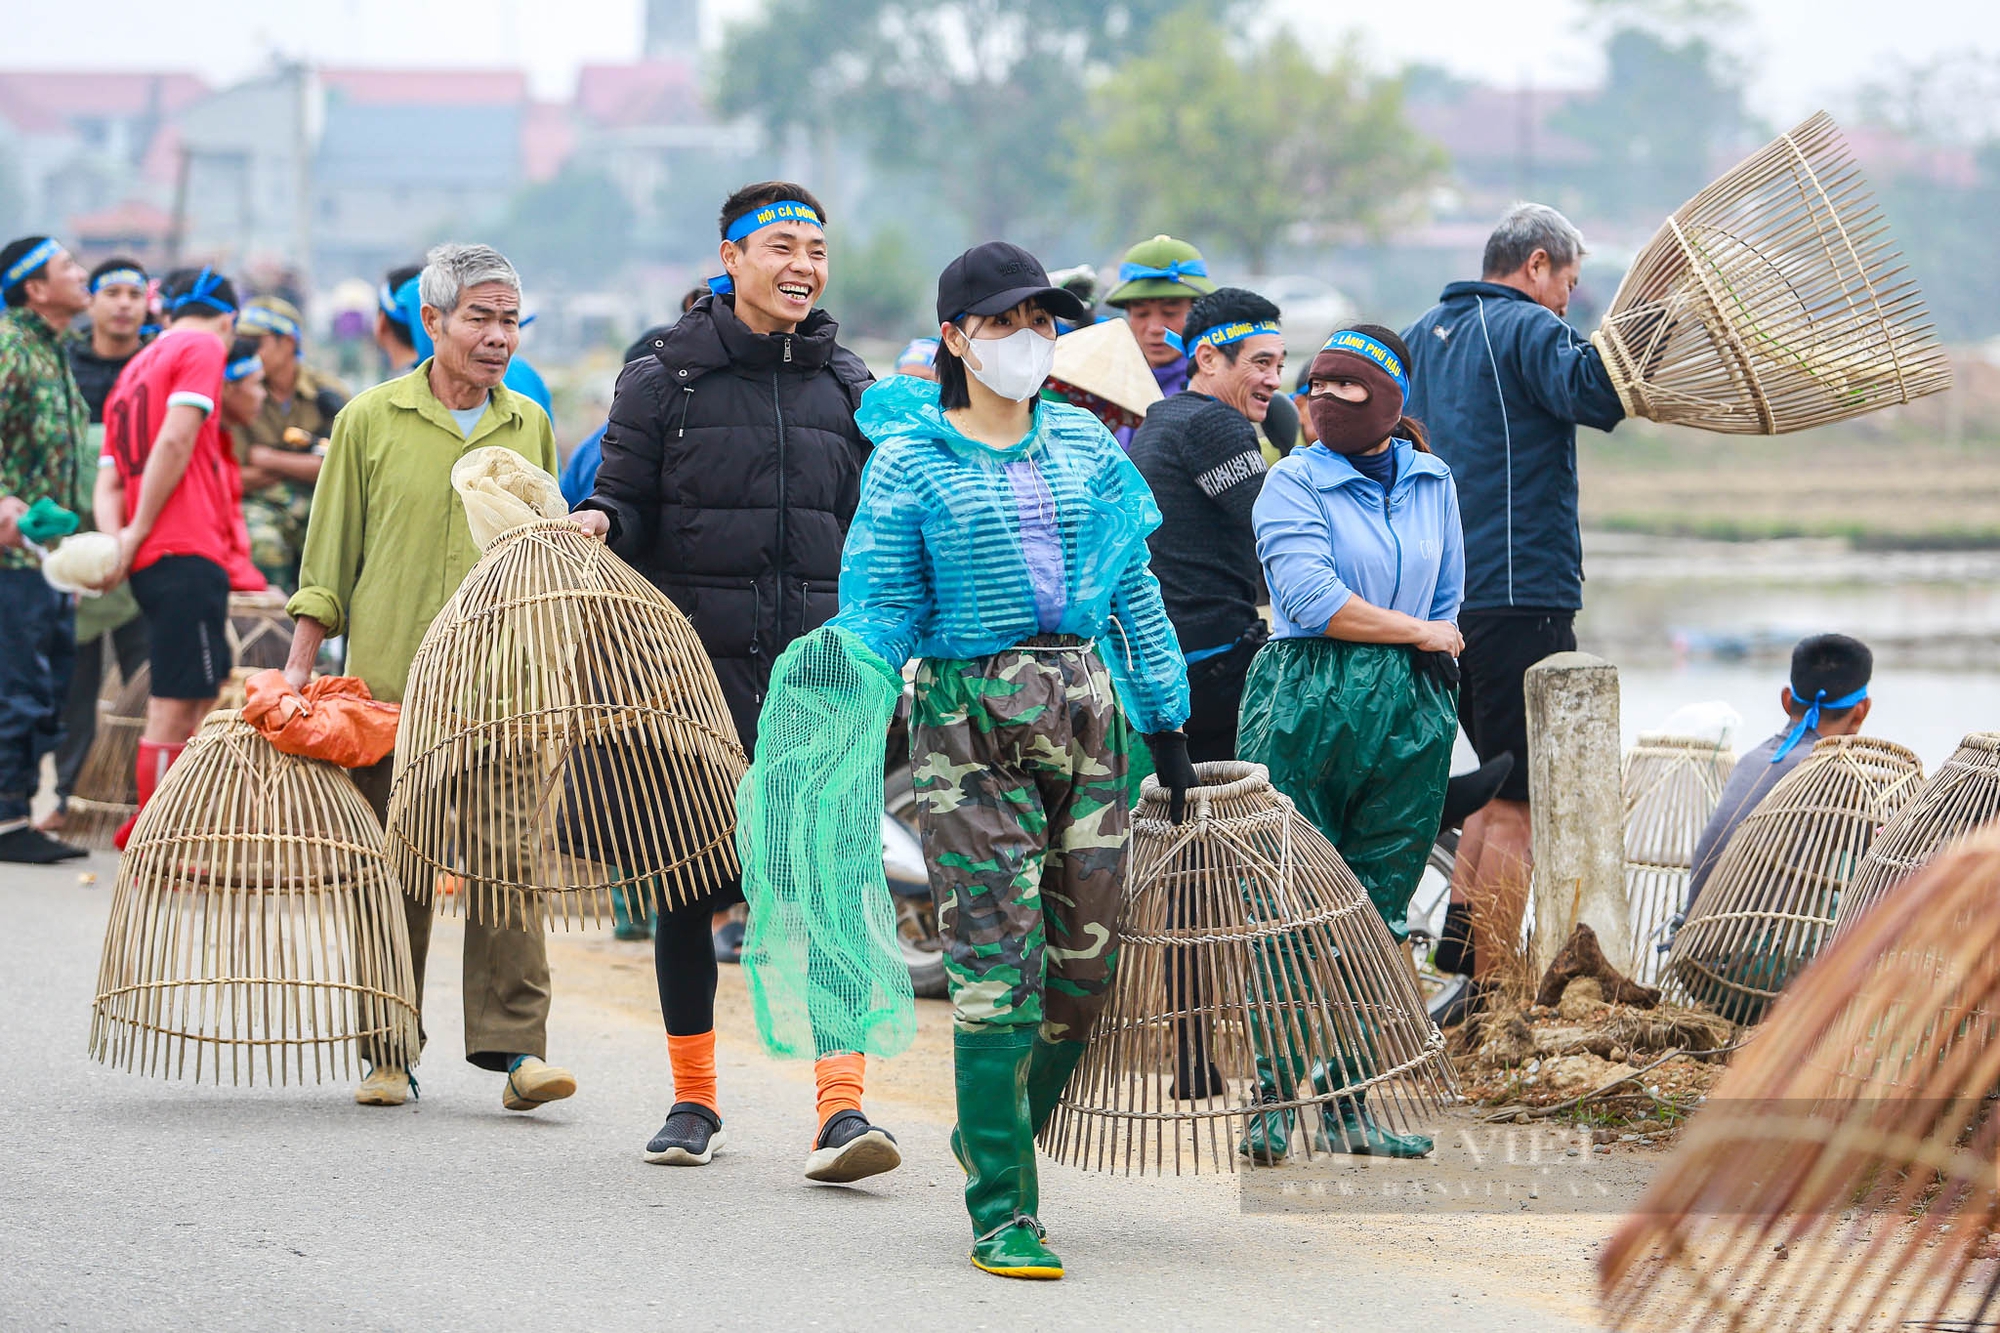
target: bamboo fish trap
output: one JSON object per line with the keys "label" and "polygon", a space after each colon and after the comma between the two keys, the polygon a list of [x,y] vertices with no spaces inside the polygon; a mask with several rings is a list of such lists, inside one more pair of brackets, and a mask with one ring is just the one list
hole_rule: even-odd
{"label": "bamboo fish trap", "polygon": [[1840,935],[1783,999],[1692,1120],[1685,1142],[1612,1239],[1600,1262],[1601,1293],[1617,1328],[1805,1330],[1991,1328],[2000,1269],[1993,1233],[2000,1225],[1994,1162],[2000,1151],[2000,1118],[1991,1114],[2000,1068],[1994,1016],[2000,1007],[2000,837],[1989,831],[1939,857]]}
{"label": "bamboo fish trap", "polygon": [[1778,434],[1838,421],[1951,387],[1950,362],[1931,330],[1922,300],[1832,119],[1820,112],[1737,165],[1672,214],[1630,267],[1593,338],[1628,414],[1735,434]]}
{"label": "bamboo fish trap", "polygon": [[[1270,783],[1265,767],[1234,761],[1196,765],[1204,786],[1189,791],[1186,823],[1169,823],[1165,789],[1148,779],[1134,821],[1130,873],[1122,917],[1121,959],[1106,1010],[1043,1135],[1044,1150],[1070,1164],[1130,1174],[1235,1170],[1238,1143],[1253,1116],[1275,1110],[1301,1122],[1293,1131],[1311,1157],[1321,1108],[1359,1093],[1391,1123],[1407,1121],[1414,1110],[1436,1107],[1456,1090],[1453,1072],[1406,963],[1362,887],[1329,844]],[[1198,1024],[1226,1087],[1205,1099],[1178,1102],[1170,1096],[1181,1030]],[[1279,1102],[1257,1102],[1259,1053],[1281,1069]]]}
{"label": "bamboo fish trap", "polygon": [[1778,994],[1815,956],[1830,935],[1838,906],[1879,829],[1915,796],[1922,782],[1922,764],[1912,752],[1893,743],[1861,735],[1821,738],[1805,761],[1778,782],[1734,832],[1675,940],[1667,960],[1667,980],[1676,991],[1739,1024],[1759,1023]]}
{"label": "bamboo fish trap", "polygon": [[229,599],[228,637],[235,667],[251,673],[263,669],[282,668],[288,660],[294,623],[286,612],[286,597],[275,589],[257,592],[231,593]]}
{"label": "bamboo fish trap", "polygon": [[[98,701],[97,730],[68,802],[62,837],[74,843],[101,850],[111,850],[113,834],[137,811],[136,761],[150,690],[150,668],[142,665],[129,680],[122,679],[113,654],[106,653],[107,664]],[[91,649],[102,652],[106,645],[101,641]]]}
{"label": "bamboo fish trap", "polygon": [[1835,916],[1837,933],[1844,931],[1946,844],[1970,834],[2000,814],[2000,733],[1974,732],[1964,736],[1958,748],[1917,795],[1875,838]]}
{"label": "bamboo fish trap", "polygon": [[411,955],[400,894],[381,853],[380,828],[355,786],[338,767],[279,753],[234,711],[211,713],[142,814],[120,865],[103,952],[90,1041],[94,1058],[143,1074],[257,1084],[353,1077],[355,1055],[406,1067],[419,1045]]}
{"label": "bamboo fish trap", "polygon": [[1625,875],[1635,952],[1633,979],[1650,985],[1660,972],[1669,921],[1684,905],[1696,842],[1712,813],[1737,759],[1733,751],[1714,741],[1647,732],[1625,756],[1622,779],[1624,805]]}
{"label": "bamboo fish trap", "polygon": [[398,732],[395,780],[388,807],[387,851],[391,866],[413,897],[429,902],[441,876],[457,877],[456,901],[479,919],[501,924],[608,917],[612,894],[623,894],[635,915],[644,915],[646,898],[663,898],[662,906],[699,899],[736,868],[734,795],[747,765],[708,657],[688,622],[668,599],[610,551],[566,520],[534,522],[500,534],[430,625],[412,661]]}

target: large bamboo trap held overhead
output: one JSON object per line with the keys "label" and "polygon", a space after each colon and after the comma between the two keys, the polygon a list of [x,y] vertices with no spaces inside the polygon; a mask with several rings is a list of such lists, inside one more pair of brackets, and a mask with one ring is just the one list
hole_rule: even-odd
{"label": "large bamboo trap held overhead", "polygon": [[1944,853],[1842,933],[1790,990],[1692,1118],[1686,1140],[1610,1242],[1599,1267],[1610,1324],[1621,1329],[1891,1330],[1992,1328],[2000,1264],[1991,1241],[2000,1221],[1994,1185],[2000,1130],[1991,1099],[2000,1082],[2000,912],[2000,838],[1990,831]]}
{"label": "large bamboo trap held overhead", "polygon": [[[1203,785],[1189,792],[1186,822],[1168,822],[1166,791],[1149,778],[1134,818],[1130,871],[1122,916],[1120,962],[1106,1010],[1041,1139],[1049,1154],[1071,1164],[1126,1173],[1235,1170],[1239,1142],[1253,1117],[1270,1112],[1301,1123],[1292,1132],[1311,1157],[1322,1110],[1357,1094],[1393,1124],[1442,1103],[1456,1088],[1441,1036],[1429,1019],[1410,968],[1362,887],[1329,844],[1270,783],[1264,767],[1233,761],[1196,765]],[[1223,1086],[1206,1097],[1176,1101],[1172,1089],[1182,1043],[1218,1066]],[[1258,1101],[1260,1055],[1277,1074],[1279,1101]]]}
{"label": "large bamboo trap held overhead", "polygon": [[106,666],[98,700],[97,730],[68,801],[62,836],[67,841],[101,850],[111,850],[113,834],[137,811],[136,760],[150,692],[150,666],[141,665],[128,681],[121,676],[107,634],[84,650],[103,653]]}
{"label": "large bamboo trap held overhead", "polygon": [[150,1075],[255,1084],[353,1077],[355,1055],[407,1067],[419,1044],[410,949],[399,890],[382,855],[380,828],[354,784],[338,767],[279,753],[233,711],[212,712],[140,817],[120,864],[102,956],[89,1048],[98,1060]]}
{"label": "large bamboo trap held overhead", "polygon": [[1666,970],[1669,987],[1739,1024],[1759,1023],[1780,992],[1815,957],[1832,932],[1836,910],[1878,831],[1917,794],[1923,775],[1919,758],[1904,747],[1876,738],[1850,735],[1821,738],[1805,761],[1778,782],[1734,832],[1669,951]]}
{"label": "large bamboo trap held overhead", "polygon": [[1924,304],[1832,119],[1820,112],[1737,165],[1676,211],[1632,263],[1593,338],[1628,414],[1726,433],[1778,434],[1835,422],[1951,387],[1950,362],[1931,330]]}
{"label": "large bamboo trap held overhead", "polygon": [[493,923],[605,917],[616,892],[641,916],[648,898],[692,902],[735,868],[735,792],[747,765],[711,665],[691,626],[671,601],[600,543],[566,520],[536,521],[499,534],[427,630],[411,665],[397,738],[395,781],[388,809],[387,856],[408,893],[429,902],[441,877],[455,877],[464,910]]}
{"label": "large bamboo trap held overhead", "polygon": [[1836,914],[1836,932],[1844,931],[1945,845],[1973,832],[2000,815],[2000,733],[1977,732],[1965,735],[1958,748],[1917,795],[1875,838]]}
{"label": "large bamboo trap held overhead", "polygon": [[1625,756],[1623,771],[1625,874],[1634,946],[1633,979],[1651,984],[1662,968],[1669,921],[1684,905],[1696,842],[1712,813],[1737,759],[1733,751],[1721,743],[1700,738],[1645,733]]}

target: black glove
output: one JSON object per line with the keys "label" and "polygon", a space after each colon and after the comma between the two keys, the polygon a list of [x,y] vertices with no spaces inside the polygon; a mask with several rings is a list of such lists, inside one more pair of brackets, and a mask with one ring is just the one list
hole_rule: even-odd
{"label": "black glove", "polygon": [[1152,755],[1157,781],[1170,792],[1169,815],[1171,822],[1177,825],[1183,822],[1187,790],[1201,784],[1189,757],[1187,737],[1182,730],[1145,735],[1145,740]]}
{"label": "black glove", "polygon": [[1413,672],[1428,677],[1444,689],[1457,689],[1460,684],[1460,669],[1456,658],[1447,652],[1418,650],[1412,647],[1411,651]]}

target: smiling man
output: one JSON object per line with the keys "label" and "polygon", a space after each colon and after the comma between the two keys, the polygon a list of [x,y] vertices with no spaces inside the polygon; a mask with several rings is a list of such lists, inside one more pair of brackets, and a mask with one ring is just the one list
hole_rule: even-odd
{"label": "smiling man", "polygon": [[1235,758],[1237,712],[1246,672],[1266,632],[1257,608],[1265,595],[1251,515],[1267,472],[1256,429],[1280,389],[1285,350],[1278,307],[1252,291],[1224,287],[1195,301],[1186,318],[1184,344],[1191,372],[1187,389],[1153,406],[1131,441],[1130,456],[1153,490],[1164,520],[1151,536],[1152,565],[1188,665],[1192,709],[1186,727],[1191,757],[1197,762]]}
{"label": "smiling man", "polygon": [[[432,249],[420,277],[421,320],[436,350],[407,373],[359,394],[335,416],[305,538],[297,591],[286,607],[297,623],[286,675],[296,687],[307,680],[326,636],[347,635],[347,673],[364,679],[376,699],[401,702],[413,656],[428,626],[480,557],[450,477],[453,465],[470,449],[508,447],[553,475],[558,463],[549,417],[537,405],[502,384],[519,336],[521,284],[512,264],[490,246],[450,244]],[[501,1105],[525,1112],[575,1092],[573,1075],[544,1061],[551,986],[544,935],[537,924],[496,925],[472,916],[465,926],[463,972],[465,1053],[469,1064],[507,1075]],[[497,781],[469,783],[479,807],[459,811],[466,837],[521,844],[534,797]],[[363,1048],[373,1067],[355,1095],[363,1105],[399,1106],[414,1093],[410,1072]],[[420,1013],[432,918],[430,906],[404,898]],[[351,775],[378,818],[385,818],[395,762],[390,759]]]}
{"label": "smiling man", "polygon": [[[857,504],[867,445],[852,416],[871,377],[862,360],[836,343],[837,323],[815,304],[826,287],[828,264],[825,211],[812,193],[792,182],[750,184],[731,195],[719,214],[722,277],[619,376],[593,494],[579,509],[578,524],[601,535],[687,613],[714,666],[744,748],[751,753],[774,659],[799,637],[836,613],[843,542]],[[712,912],[742,899],[739,882],[715,883],[711,896],[661,913],[654,941],[657,979],[675,1085],[675,1101],[645,1155],[657,1164],[702,1165],[723,1142],[715,1075],[713,1009],[718,970],[709,925]],[[860,1113],[862,1056],[825,1050],[816,1070],[820,1129],[806,1167],[810,1179],[845,1182],[895,1164],[894,1142]]]}

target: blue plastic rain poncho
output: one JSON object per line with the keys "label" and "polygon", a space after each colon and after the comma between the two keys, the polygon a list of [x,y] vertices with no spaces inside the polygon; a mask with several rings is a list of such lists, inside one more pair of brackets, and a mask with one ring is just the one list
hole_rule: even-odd
{"label": "blue plastic rain poncho", "polygon": [[1096,639],[1131,723],[1148,734],[1180,728],[1190,709],[1185,667],[1148,563],[1147,538],[1161,518],[1146,482],[1097,418],[1080,408],[1037,400],[1032,430],[1012,448],[997,449],[965,437],[944,418],[936,383],[897,375],[867,389],[855,419],[876,447],[864,474],[859,507],[846,540],[840,580],[841,610],[833,621],[894,667],[913,656],[963,660],[991,655],[1044,632]]}

